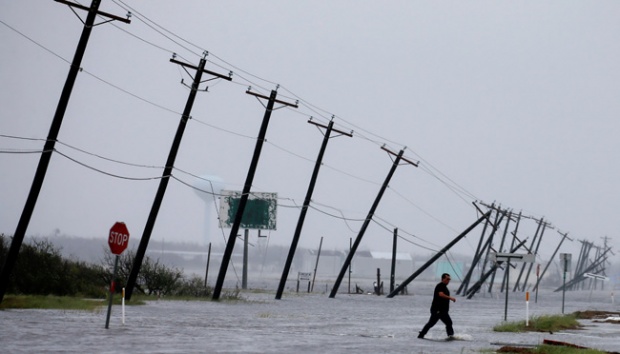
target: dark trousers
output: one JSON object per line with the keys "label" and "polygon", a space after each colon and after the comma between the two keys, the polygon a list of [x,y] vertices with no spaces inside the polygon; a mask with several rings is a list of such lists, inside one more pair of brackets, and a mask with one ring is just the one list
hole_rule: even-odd
{"label": "dark trousers", "polygon": [[454,332],[452,325],[452,321],[447,311],[443,312],[444,311],[431,310],[431,315],[429,320],[420,333],[424,336],[440,319],[444,323],[446,327],[446,331],[448,336],[453,336]]}

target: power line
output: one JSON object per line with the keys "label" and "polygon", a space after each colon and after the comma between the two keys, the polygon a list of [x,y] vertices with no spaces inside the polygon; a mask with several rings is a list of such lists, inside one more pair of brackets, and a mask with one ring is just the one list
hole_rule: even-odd
{"label": "power line", "polygon": [[1,23],[13,31],[17,33],[39,47],[53,55],[67,63],[70,64],[70,61],[57,54],[34,40],[28,36],[11,26],[9,25],[5,22],[1,20],[0,19],[0,23]]}
{"label": "power line", "polygon": [[[86,70],[83,71],[98,80],[110,86],[135,98],[171,113],[179,115],[180,113],[176,111],[160,105],[122,88]],[[295,94],[290,90],[283,87],[283,89],[290,93],[312,111],[322,117],[323,112],[329,114],[328,112],[312,104]],[[189,44],[197,48],[201,48],[157,24],[139,13],[135,9],[120,1],[129,9],[139,14],[158,27]],[[439,177],[429,169],[423,168],[423,170],[433,176],[468,204],[469,202],[460,196],[454,188],[454,187]],[[47,51],[67,62],[68,61],[25,35],[7,24],[3,21],[0,21],[6,26],[23,36]],[[254,138],[228,130],[194,119],[199,123],[225,132],[247,138],[254,139]],[[343,121],[371,135],[392,143],[396,143],[390,140],[366,130],[340,117],[339,118]],[[187,50],[191,50],[163,33],[142,20],[147,26],[176,44]],[[131,33],[123,28],[123,31],[143,41],[148,44],[163,50],[168,50]],[[435,170],[471,197],[474,196],[435,168]],[[356,135],[379,146],[382,144],[381,141],[371,139],[363,135],[358,132]],[[366,182],[375,183],[334,168],[337,171]],[[211,54],[213,56],[238,70],[251,75],[249,72],[240,69],[216,56]],[[274,83],[253,74],[252,76],[269,83]],[[290,153],[291,152],[273,144],[275,146]],[[293,153],[292,154],[303,159],[309,160]],[[333,114],[332,117],[337,117]],[[431,167],[433,166],[427,163]]]}
{"label": "power line", "polygon": [[122,176],[117,174],[110,173],[94,167],[82,162],[63,153],[57,149],[54,149],[55,152],[71,161],[72,161],[82,166],[94,171],[98,172],[102,174],[121,179],[139,181],[154,180],[163,178],[161,176],[149,177],[141,177],[143,178]]}
{"label": "power line", "polygon": [[[145,19],[141,20],[145,25],[180,47],[198,56],[198,54],[172,37],[176,37],[181,41],[201,50],[201,47],[190,42],[168,30],[151,20],[123,2],[124,1],[113,1],[118,4],[119,2]],[[371,136],[379,138],[394,144],[398,144],[397,143],[370,131],[364,129],[346,120],[339,116],[332,115],[327,111],[301,98],[285,87],[280,86],[285,90],[301,101],[307,108],[323,119],[328,119],[325,115],[337,118],[351,126],[355,127]],[[470,203],[461,196],[458,191],[472,197],[473,195],[428,163],[425,163],[444,178],[439,177],[433,170],[424,168],[424,171],[434,177],[452,191],[464,201]],[[166,111],[176,114],[180,113],[152,102],[128,91],[87,71],[84,71],[98,80],[131,96]],[[275,83],[253,74],[229,63],[218,56],[210,53],[210,55],[238,71],[242,72],[255,78],[271,84]],[[4,22],[0,21],[6,26],[42,48],[68,63],[68,61],[60,56],[31,39]],[[199,123],[231,134],[250,139],[256,139],[251,137],[218,127],[201,121],[197,119],[192,119]],[[121,29],[124,32],[144,42],[161,50],[170,51],[165,48],[131,33],[127,30]],[[327,166],[350,177],[366,182],[374,184],[379,184],[329,166]],[[357,133],[357,136],[370,142],[376,145],[381,145],[382,143],[363,134]],[[307,161],[313,161],[309,159],[294,153],[280,146],[272,144],[275,147]],[[447,225],[407,200],[413,205],[434,219],[452,229]],[[245,78],[243,79],[260,88],[261,86]],[[167,35],[163,32],[169,33],[171,36]]]}

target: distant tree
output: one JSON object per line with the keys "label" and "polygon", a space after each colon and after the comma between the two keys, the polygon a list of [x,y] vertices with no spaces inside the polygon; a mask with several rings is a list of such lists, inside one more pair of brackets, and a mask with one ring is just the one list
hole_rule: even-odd
{"label": "distant tree", "polygon": [[[160,263],[159,260],[153,260],[149,257],[145,255],[135,285],[137,291],[147,295],[168,295],[172,294],[182,285],[183,281],[182,271],[178,269],[169,267]],[[116,280],[118,285],[115,291],[120,292],[122,287],[126,283],[134,263],[135,255],[135,251],[131,250],[125,252],[119,256],[119,261]],[[104,259],[104,267],[109,270],[106,274],[106,282],[110,283],[112,279],[115,260],[116,256],[106,251]]]}
{"label": "distant tree", "polygon": [[[23,243],[13,273],[10,277],[7,289],[8,293],[35,295],[79,296],[102,298],[106,296],[109,285],[112,279],[115,256],[106,249],[103,264],[95,264],[63,258],[59,249],[46,239],[34,239]],[[195,277],[185,280],[180,269],[166,266],[159,261],[146,256],[143,261],[136,285],[136,290],[147,295],[171,295],[205,297],[211,295],[211,290],[205,287],[202,279]],[[117,284],[116,291],[120,292],[130,273],[135,257],[135,251],[127,251],[119,257],[119,263],[116,280]],[[4,264],[10,244],[11,238],[0,233],[0,266]]]}
{"label": "distant tree", "polygon": [[[20,250],[14,270],[10,277],[7,289],[9,293],[43,295],[69,295],[73,296],[78,295],[93,297],[105,297],[105,286],[102,268],[98,266],[76,261],[64,259],[60,254],[60,250],[49,241],[45,239],[35,239],[23,244]],[[4,264],[10,238],[0,234],[0,263]]]}
{"label": "distant tree", "polygon": [[180,296],[197,297],[208,297],[212,295],[212,288],[204,286],[204,279],[197,276],[194,276],[189,279],[183,281],[179,287],[174,291],[174,295]]}

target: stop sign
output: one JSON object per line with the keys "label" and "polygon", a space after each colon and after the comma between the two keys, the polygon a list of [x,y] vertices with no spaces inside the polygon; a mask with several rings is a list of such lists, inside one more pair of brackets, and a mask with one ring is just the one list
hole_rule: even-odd
{"label": "stop sign", "polygon": [[110,248],[111,252],[116,255],[120,255],[128,246],[129,234],[128,230],[124,222],[116,222],[110,230],[108,243]]}

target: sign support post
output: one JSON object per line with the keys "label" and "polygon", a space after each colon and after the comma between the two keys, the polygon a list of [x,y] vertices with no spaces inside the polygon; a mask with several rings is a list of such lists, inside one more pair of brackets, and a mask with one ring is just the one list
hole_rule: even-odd
{"label": "sign support post", "polygon": [[[107,311],[105,328],[108,329],[110,320],[113,297],[115,290],[115,281],[118,269],[119,257],[126,248],[127,248],[129,239],[129,232],[124,222],[117,222],[110,228],[108,243],[111,251],[115,256],[115,260],[113,273],[110,285],[109,294],[108,309]],[[123,287],[123,325],[124,323],[124,304],[125,290]]]}
{"label": "sign support post", "polygon": [[107,312],[105,328],[108,329],[109,327],[109,323],[111,314],[111,310],[113,301],[113,296],[115,289],[115,281],[117,274],[119,259],[119,255],[115,255],[115,261],[112,280],[111,281],[109,291],[109,299]]}
{"label": "sign support post", "polygon": [[[507,321],[507,315],[509,292],[509,277],[510,261],[512,260],[516,262],[531,263],[535,262],[535,254],[528,254],[506,253],[490,253],[490,259],[496,263],[506,262],[506,289],[505,302],[504,321]],[[528,294],[528,302],[529,300],[529,292]]]}
{"label": "sign support post", "polygon": [[537,303],[538,293],[538,285],[540,281],[540,264],[537,264],[536,275],[537,279],[536,286],[535,299],[535,303]]}
{"label": "sign support post", "polygon": [[508,307],[509,291],[509,280],[510,260],[510,256],[505,259],[507,260],[506,265],[506,282],[505,301],[504,321],[507,321],[507,311]]}
{"label": "sign support post", "polygon": [[572,254],[566,253],[561,253],[560,255],[560,259],[562,263],[563,267],[563,284],[562,305],[562,314],[564,314],[565,301],[566,283],[566,274],[571,262]]}
{"label": "sign support post", "polygon": [[526,292],[526,327],[530,326],[529,325],[529,292],[530,291]]}

